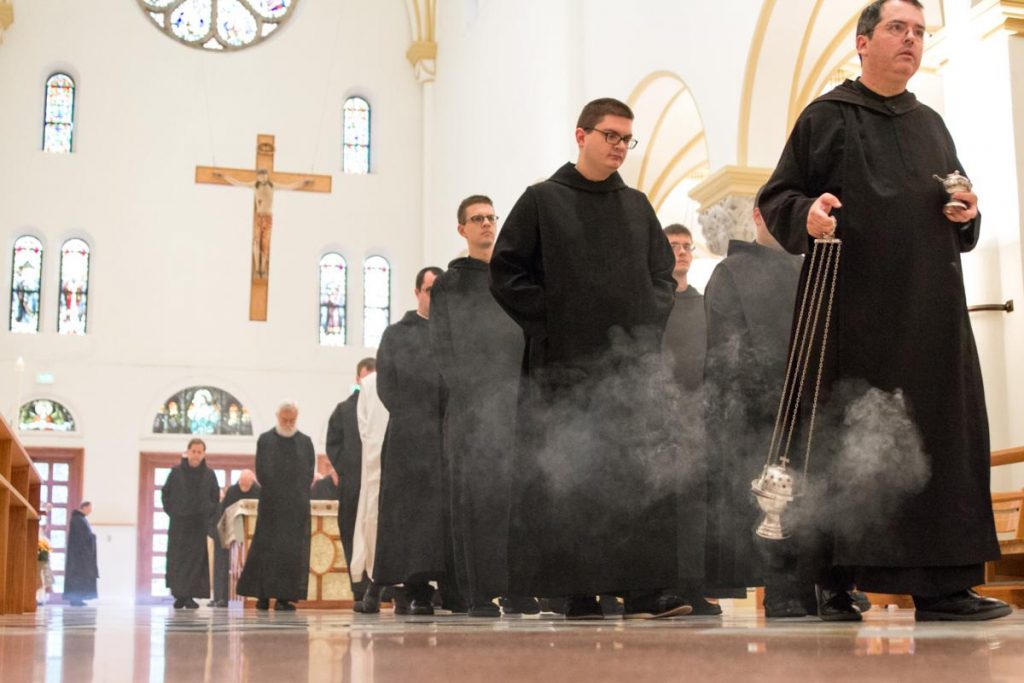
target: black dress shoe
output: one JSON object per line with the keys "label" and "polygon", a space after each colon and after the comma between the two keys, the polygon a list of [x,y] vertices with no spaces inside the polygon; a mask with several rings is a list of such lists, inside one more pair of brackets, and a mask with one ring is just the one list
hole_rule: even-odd
{"label": "black dress shoe", "polygon": [[539,614],[541,609],[537,600],[531,597],[512,596],[500,598],[499,603],[503,614],[507,616],[526,615],[532,615]]}
{"label": "black dress shoe", "polygon": [[692,606],[679,596],[671,593],[660,592],[637,597],[624,597],[624,619],[659,619],[689,615],[692,611]]}
{"label": "black dress shoe", "polygon": [[808,617],[808,612],[805,606],[801,600],[793,598],[770,599],[766,596],[764,603],[765,616],[769,619],[794,618]]}
{"label": "black dress shoe", "polygon": [[176,598],[173,604],[173,609],[183,609],[186,604],[186,600],[183,598]]}
{"label": "black dress shoe", "polygon": [[192,598],[189,598],[184,601],[184,607],[187,609],[198,609],[199,607],[198,603]]}
{"label": "black dress shoe", "polygon": [[565,618],[569,620],[599,620],[605,618],[596,597],[575,595],[567,598],[565,608]]}
{"label": "black dress shoe", "polygon": [[849,591],[832,591],[824,589],[819,589],[818,596],[818,616],[824,621],[862,621],[861,613],[854,604]]}
{"label": "black dress shoe", "polygon": [[864,592],[858,590],[854,590],[849,592],[854,604],[859,610],[862,613],[869,611],[872,607],[870,600]]}
{"label": "black dress shoe", "polygon": [[975,591],[968,589],[951,595],[939,597],[922,597],[914,596],[915,608],[915,620],[920,621],[978,621],[994,619],[1009,615],[1014,610],[1011,606],[1000,600],[980,596]]}
{"label": "black dress shoe", "polygon": [[81,601],[73,600],[70,603],[71,606],[76,607],[83,607],[85,606],[85,602]]}
{"label": "black dress shoe", "polygon": [[607,594],[598,596],[598,602],[605,617],[621,617],[624,613],[624,609],[622,604],[616,596]]}
{"label": "black dress shoe", "polygon": [[288,600],[277,599],[275,602],[275,611],[297,611],[294,603]]}
{"label": "black dress shoe", "polygon": [[213,603],[214,608],[227,608],[229,605],[227,600],[218,600]]}
{"label": "black dress shoe", "polygon": [[467,613],[469,617],[480,618],[499,618],[501,615],[501,611],[498,606],[491,602],[483,602],[479,604],[470,606]]}
{"label": "black dress shoe", "polygon": [[421,600],[415,599],[410,602],[408,609],[408,614],[420,616],[431,616],[435,614],[434,607],[432,603],[428,600]]}
{"label": "black dress shoe", "polygon": [[363,595],[362,600],[356,601],[353,606],[353,611],[357,613],[366,614],[378,614],[380,611],[380,596],[368,592]]}
{"label": "black dress shoe", "polygon": [[689,595],[685,597],[686,602],[692,607],[691,615],[696,616],[719,616],[723,613],[720,605],[706,600],[703,596],[697,595]]}
{"label": "black dress shoe", "polygon": [[261,611],[265,611],[269,610],[269,599],[262,598],[257,600],[255,605],[256,609]]}

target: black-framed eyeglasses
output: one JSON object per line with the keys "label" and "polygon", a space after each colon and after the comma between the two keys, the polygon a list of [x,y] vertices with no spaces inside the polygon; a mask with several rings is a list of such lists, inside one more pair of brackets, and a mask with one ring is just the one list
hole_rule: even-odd
{"label": "black-framed eyeglasses", "polygon": [[673,252],[678,255],[684,252],[693,253],[696,248],[694,244],[669,243]]}
{"label": "black-framed eyeglasses", "polygon": [[892,20],[884,25],[884,30],[894,37],[903,37],[910,29],[916,39],[923,41],[930,36],[924,27],[917,24],[911,25],[901,20]]}
{"label": "black-framed eyeglasses", "polygon": [[485,222],[489,222],[493,224],[497,224],[500,218],[496,215],[492,214],[483,214],[481,215],[476,215],[468,217],[468,221],[476,224],[481,225]]}
{"label": "black-framed eyeglasses", "polygon": [[606,141],[609,145],[614,146],[621,142],[625,143],[627,149],[634,149],[639,143],[639,141],[631,135],[623,136],[614,131],[604,130],[593,128],[586,128],[585,131],[589,131],[598,132],[604,135]]}

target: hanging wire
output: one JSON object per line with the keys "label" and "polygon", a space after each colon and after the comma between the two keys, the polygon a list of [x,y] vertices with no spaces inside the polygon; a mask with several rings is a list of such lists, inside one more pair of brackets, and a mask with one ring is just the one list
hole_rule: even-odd
{"label": "hanging wire", "polygon": [[776,461],[784,468],[788,466],[805,387],[815,347],[814,338],[819,326],[823,304],[827,301],[818,358],[808,431],[807,448],[804,460],[804,476],[808,471],[813,433],[823,374],[828,335],[831,322],[842,244],[841,240],[830,236],[815,240],[799,310],[795,334],[791,347],[781,399],[770,444],[766,468]]}
{"label": "hanging wire", "polygon": [[323,137],[324,125],[328,108],[330,91],[334,83],[334,76],[336,64],[336,51],[340,41],[344,3],[338,2],[338,15],[335,28],[335,34],[333,39],[329,58],[328,77],[326,81],[322,86],[324,93],[320,119],[310,165],[310,173],[314,172],[317,155],[320,149]]}
{"label": "hanging wire", "polygon": [[213,133],[212,126],[212,119],[209,94],[209,85],[205,59],[207,55],[199,50],[199,59],[201,83],[201,87],[203,91],[206,111],[209,150],[212,161],[211,166],[217,166]]}

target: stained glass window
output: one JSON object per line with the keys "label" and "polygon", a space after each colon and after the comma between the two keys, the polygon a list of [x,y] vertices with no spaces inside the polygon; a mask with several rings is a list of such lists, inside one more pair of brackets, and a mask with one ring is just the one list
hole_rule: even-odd
{"label": "stained glass window", "polygon": [[73,119],[74,111],[75,87],[73,79],[65,73],[55,73],[47,79],[45,97],[43,150],[54,153],[69,154],[72,150]]}
{"label": "stained glass window", "polygon": [[10,321],[10,331],[18,333],[37,333],[39,329],[39,316],[42,260],[43,256],[42,243],[32,236],[22,236],[16,240],[14,246],[12,270]]}
{"label": "stained glass window", "polygon": [[[25,403],[20,407],[19,416],[19,429],[23,431],[35,431],[72,432],[76,430],[75,420],[69,410],[61,403],[48,399],[38,399]],[[67,480],[66,475],[63,480]]]}
{"label": "stained glass window", "polygon": [[346,339],[346,318],[347,272],[345,259],[339,253],[328,253],[321,258],[320,263],[320,344],[326,346],[344,346]]}
{"label": "stained glass window", "polygon": [[252,426],[248,410],[229,392],[210,386],[194,386],[177,392],[163,403],[154,419],[153,433],[189,434],[253,435]]}
{"label": "stained glass window", "polygon": [[370,256],[364,262],[364,347],[377,347],[385,329],[390,323],[390,265],[386,258],[379,256]]}
{"label": "stained glass window", "polygon": [[213,50],[240,49],[258,43],[272,33],[289,18],[298,0],[138,0],[141,7],[159,29],[167,35],[189,46]]}
{"label": "stained glass window", "polygon": [[361,97],[355,96],[347,99],[344,104],[343,113],[343,149],[342,168],[343,172],[353,174],[367,174],[370,170],[370,107],[368,101]]}
{"label": "stained glass window", "polygon": [[60,293],[58,307],[58,334],[81,335],[86,333],[90,250],[88,244],[80,239],[74,238],[66,241],[62,247],[60,271]]}

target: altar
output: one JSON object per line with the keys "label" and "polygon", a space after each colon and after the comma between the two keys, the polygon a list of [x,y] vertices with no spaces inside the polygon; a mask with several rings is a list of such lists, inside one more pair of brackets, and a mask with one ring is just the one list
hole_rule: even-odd
{"label": "altar", "polygon": [[[352,606],[353,598],[337,520],[338,501],[312,500],[310,504],[310,561],[307,599],[298,603],[299,608],[347,608]],[[258,499],[243,499],[226,509],[217,526],[222,544],[230,549],[230,600],[241,599],[235,592],[235,587],[240,576],[252,541],[258,519]],[[254,598],[245,598],[245,606],[255,605]]]}

